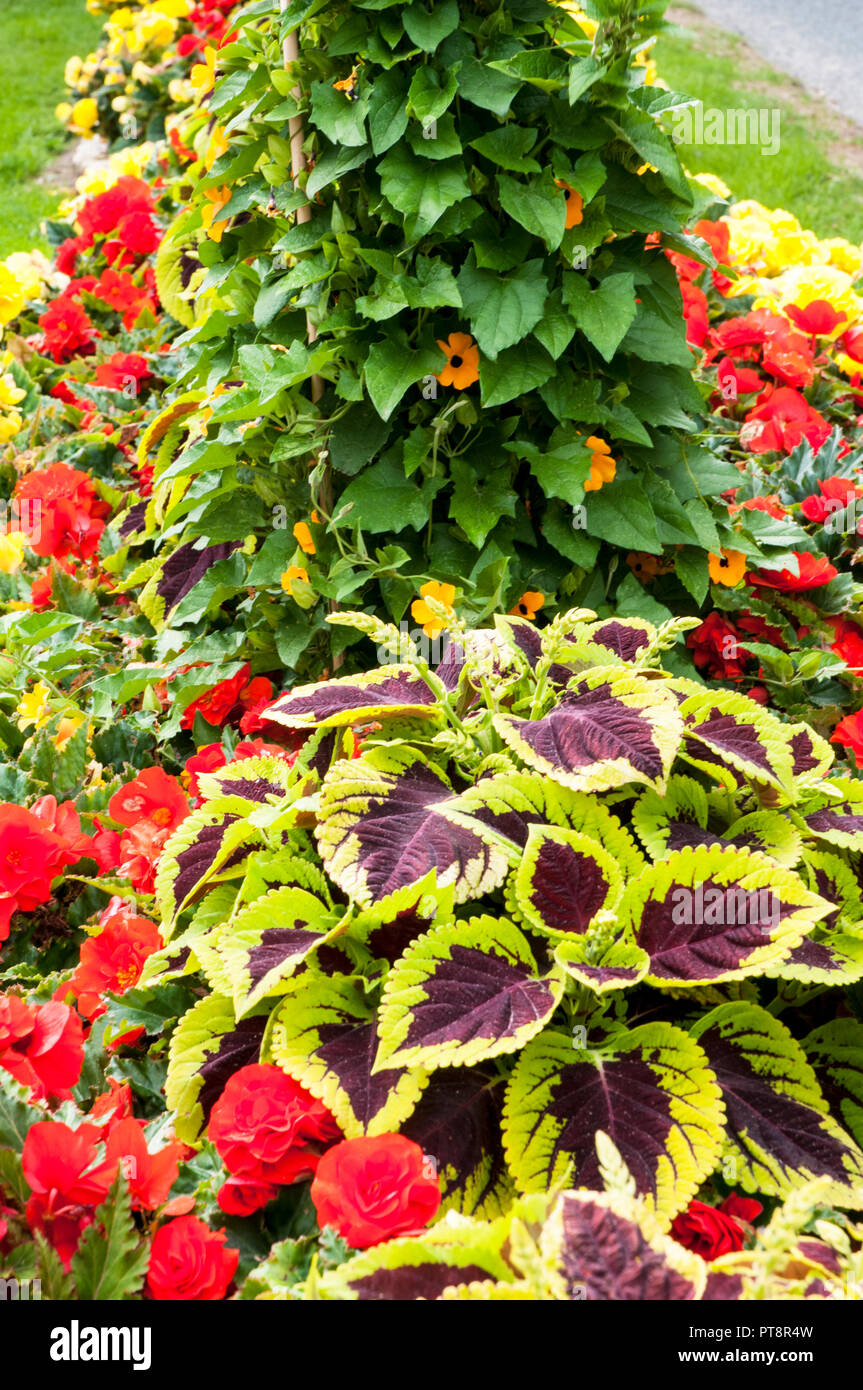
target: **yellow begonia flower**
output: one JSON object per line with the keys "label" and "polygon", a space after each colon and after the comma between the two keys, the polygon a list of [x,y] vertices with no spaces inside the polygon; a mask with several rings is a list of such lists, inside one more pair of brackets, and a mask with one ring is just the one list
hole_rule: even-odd
{"label": "yellow begonia flower", "polygon": [[715,175],[707,172],[694,174],[684,168],[687,179],[703,187],[713,194],[718,199],[729,199],[732,192],[722,179]]}
{"label": "yellow begonia flower", "polygon": [[420,588],[421,598],[411,604],[411,614],[416,621],[422,624],[425,635],[434,641],[446,627],[447,623],[431,610],[424,600],[431,598],[443,605],[448,611],[451,617],[455,617],[453,606],[456,591],[453,585],[436,581],[429,581]]}
{"label": "yellow begonia flower", "polygon": [[0,445],[6,444],[11,439],[20,431],[23,425],[23,420],[21,416],[18,412],[13,411],[4,415],[0,415]]}
{"label": "yellow begonia flower", "polygon": [[193,65],[189,79],[193,88],[201,95],[205,95],[211,91],[215,82],[215,72],[216,50],[208,44],[204,51],[204,62]]}
{"label": "yellow begonia flower", "polygon": [[28,540],[22,532],[8,532],[0,535],[0,572],[7,574],[15,574],[23,562],[23,552]]}
{"label": "yellow begonia flower", "polygon": [[229,145],[222,127],[216,126],[211,134],[204,158],[204,166],[207,171],[211,170],[217,159],[227,152]]}
{"label": "yellow begonia flower", "polygon": [[22,731],[32,725],[38,730],[48,722],[51,716],[48,704],[49,690],[47,686],[40,682],[34,686],[32,690],[23,695],[15,711],[18,728]]}
{"label": "yellow begonia flower", "polygon": [[816,265],[792,267],[775,280],[775,291],[782,306],[791,305],[805,309],[813,300],[824,300],[848,321],[838,331],[845,331],[849,323],[855,323],[863,317],[863,301],[854,293],[852,277],[833,266]]}
{"label": "yellow begonia flower", "polygon": [[62,750],[77,730],[84,722],[84,716],[65,716],[59,722],[57,731],[54,737],[54,744],[58,752]]}
{"label": "yellow begonia flower", "polygon": [[19,404],[26,397],[26,391],[16,385],[14,379],[9,373],[0,376],[0,407],[10,408]]}
{"label": "yellow begonia flower", "polygon": [[0,263],[0,325],[5,325],[18,316],[24,308],[25,298],[19,279],[4,263]]}
{"label": "yellow begonia flower", "polygon": [[46,270],[50,273],[50,265],[40,253],[16,252],[6,258],[4,263],[6,268],[17,281],[20,291],[26,302],[41,296]]}
{"label": "yellow begonia flower", "polygon": [[72,108],[69,120],[71,129],[87,136],[98,122],[98,104],[93,98],[85,97],[76,102]]}
{"label": "yellow begonia flower", "polygon": [[856,279],[863,268],[863,247],[852,244],[843,238],[839,237],[825,240],[820,243],[821,249],[825,254],[827,262]]}

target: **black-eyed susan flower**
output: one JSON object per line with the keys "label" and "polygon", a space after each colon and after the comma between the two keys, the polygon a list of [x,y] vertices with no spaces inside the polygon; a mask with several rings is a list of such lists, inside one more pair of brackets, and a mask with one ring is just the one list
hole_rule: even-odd
{"label": "black-eyed susan flower", "polygon": [[355,91],[357,78],[357,67],[355,66],[348,78],[337,81],[332,84],[333,88],[344,93],[348,100],[356,100],[356,95]]}
{"label": "black-eyed susan flower", "polygon": [[591,460],[590,475],[584,486],[585,492],[600,490],[604,484],[612,481],[616,473],[616,460],[611,456],[610,447],[607,442],[598,437],[589,436],[586,441],[587,446],[592,452]]}
{"label": "black-eyed susan flower", "polygon": [[511,615],[523,617],[531,621],[535,619],[537,612],[545,605],[545,595],[537,591],[525,591],[510,611]]}
{"label": "black-eyed susan flower", "polygon": [[708,558],[708,569],[711,580],[715,583],[731,587],[735,586],[743,577],[746,571],[747,565],[746,557],[742,552],[726,548],[722,548],[719,555],[710,554]]}
{"label": "black-eyed susan flower", "polygon": [[436,379],[444,386],[452,385],[458,390],[464,390],[479,379],[479,351],[472,337],[464,333],[458,332],[450,335],[447,341],[438,340],[438,345],[447,357],[447,363]]}
{"label": "black-eyed susan flower", "polygon": [[580,224],[583,220],[583,198],[579,192],[563,180],[557,179],[555,184],[564,191],[564,197],[566,201],[566,219],[565,226],[567,230]]}
{"label": "black-eyed susan flower", "polygon": [[302,551],[306,554],[311,556],[316,554],[316,548],[309,525],[305,521],[300,521],[295,524],[293,528],[293,535]]}
{"label": "black-eyed susan flower", "polygon": [[297,581],[309,582],[309,576],[307,570],[302,567],[291,565],[281,576],[281,587],[288,594],[293,597],[293,584]]}
{"label": "black-eyed susan flower", "polygon": [[455,616],[453,606],[455,595],[455,589],[453,585],[432,580],[420,587],[420,599],[413,601],[411,611],[413,618],[422,625],[425,635],[434,641],[444,629],[446,623],[432,611],[424,600],[432,598],[448,609],[451,616]]}

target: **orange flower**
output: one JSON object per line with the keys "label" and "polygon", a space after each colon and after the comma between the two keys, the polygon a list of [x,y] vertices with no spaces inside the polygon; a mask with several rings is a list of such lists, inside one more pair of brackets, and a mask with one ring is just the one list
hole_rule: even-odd
{"label": "orange flower", "polygon": [[458,390],[463,390],[479,380],[479,351],[472,337],[467,334],[459,332],[451,334],[446,342],[437,339],[438,345],[448,358],[447,363],[436,379],[444,386],[452,385]]}
{"label": "orange flower", "polygon": [[421,587],[420,592],[421,598],[412,603],[411,612],[414,619],[423,625],[423,630],[426,636],[433,640],[439,636],[445,625],[442,619],[435,615],[423,600],[433,598],[446,607],[451,616],[455,617],[452,605],[455,597],[455,589],[453,585],[436,581],[430,581]]}
{"label": "orange flower", "polygon": [[588,492],[601,489],[604,484],[613,480],[616,472],[616,461],[610,454],[610,447],[605,440],[591,435],[586,442],[587,446],[592,452],[590,475],[584,486],[584,491]]}
{"label": "orange flower", "polygon": [[223,207],[231,200],[231,189],[226,186],[219,188],[209,188],[204,190],[204,196],[207,200],[207,205],[202,209],[201,218],[208,237],[216,242],[220,242],[224,231],[227,225],[227,220],[218,221],[214,220]]}
{"label": "orange flower", "polygon": [[307,523],[300,521],[295,524],[293,528],[293,535],[301,549],[306,555],[314,555],[316,552],[316,547],[309,527]]}
{"label": "orange flower", "polygon": [[509,614],[520,616],[533,621],[538,611],[545,605],[545,595],[536,591],[525,591],[511,610]]}
{"label": "orange flower", "polygon": [[349,100],[356,100],[355,91],[358,68],[355,66],[348,78],[332,83],[334,90],[343,91]]}
{"label": "orange flower", "polygon": [[662,558],[646,552],[629,552],[626,558],[626,563],[637,578],[644,584],[650,581],[666,568],[663,564]]}
{"label": "orange flower", "polygon": [[711,580],[715,583],[731,587],[735,586],[742,579],[747,567],[746,557],[742,552],[726,548],[722,548],[719,556],[710,553],[708,560],[708,567]]}
{"label": "orange flower", "polygon": [[580,193],[563,180],[556,180],[556,185],[564,190],[564,195],[566,202],[566,219],[565,226],[567,230],[580,224],[583,220],[583,199]]}
{"label": "orange flower", "polygon": [[309,575],[305,568],[292,565],[281,575],[281,586],[284,591],[293,597],[293,582],[298,580],[309,583]]}

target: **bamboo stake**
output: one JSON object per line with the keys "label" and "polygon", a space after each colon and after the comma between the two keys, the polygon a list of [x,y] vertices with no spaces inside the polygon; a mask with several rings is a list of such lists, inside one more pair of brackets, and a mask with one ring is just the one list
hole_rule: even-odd
{"label": "bamboo stake", "polygon": [[[304,131],[302,116],[298,114],[289,119],[289,135],[291,151],[291,176],[295,189],[299,189],[299,176],[308,167],[303,149]],[[321,482],[321,504],[328,518],[331,519],[333,506],[332,482],[329,464],[327,460]],[[283,61],[286,68],[299,60],[299,45],[296,29],[284,39],[282,46]],[[314,374],[311,380],[312,399],[315,403],[321,399],[324,389],[323,377]],[[311,202],[308,201],[296,210],[296,220],[299,225],[310,221],[312,215]],[[310,346],[317,338],[317,330],[306,311],[307,342]],[[343,663],[343,653],[333,656],[333,669],[338,670]],[[299,105],[302,94],[299,82],[292,90],[292,95]],[[288,0],[279,0],[280,10],[284,14],[288,5]],[[337,611],[338,605],[335,600],[330,600],[330,612]]]}

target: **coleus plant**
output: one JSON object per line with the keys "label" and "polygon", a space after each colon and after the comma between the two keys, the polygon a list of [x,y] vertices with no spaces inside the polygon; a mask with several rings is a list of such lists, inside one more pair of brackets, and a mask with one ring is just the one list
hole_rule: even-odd
{"label": "coleus plant", "polygon": [[497,617],[494,629],[469,631],[460,623],[436,669],[392,627],[364,614],[333,615],[406,659],[364,673],[296,688],[276,700],[267,717],[308,736],[294,764],[261,756],[198,778],[203,804],[173,833],[156,878],[166,946],[146,965],[141,985],[150,992],[202,979],[209,990],[181,1019],[172,1036],[166,1095],[182,1140],[200,1143],[213,1105],[233,1072],[258,1059],[278,1065],[327,1105],[347,1137],[402,1131],[434,1158],[443,1185],[442,1213],[496,1221],[518,1196],[569,1188],[602,1191],[610,1144],[629,1191],[661,1232],[712,1176],[779,1199],[818,1179],[825,1203],[854,1210],[863,1204],[862,1027],[836,1015],[836,990],[863,977],[863,902],[855,866],[863,841],[863,784],[829,774],[833,750],[807,726],[783,723],[741,694],[711,691],[662,670],[662,659],[693,619],[662,626],[572,609],[541,631],[517,617]]}

